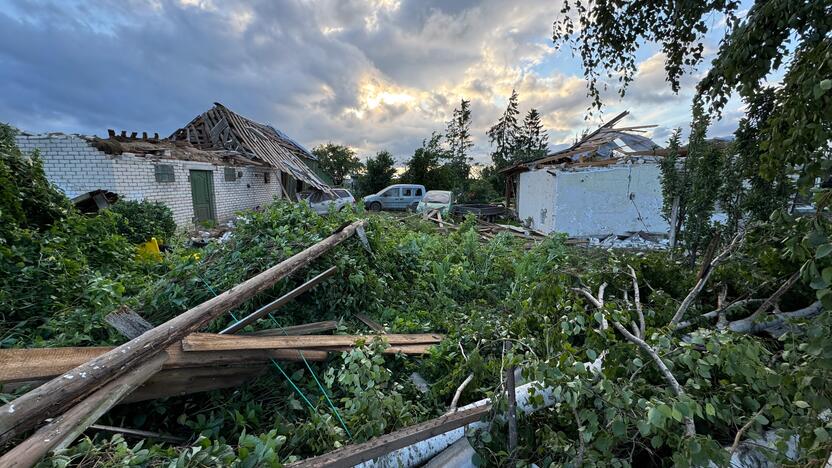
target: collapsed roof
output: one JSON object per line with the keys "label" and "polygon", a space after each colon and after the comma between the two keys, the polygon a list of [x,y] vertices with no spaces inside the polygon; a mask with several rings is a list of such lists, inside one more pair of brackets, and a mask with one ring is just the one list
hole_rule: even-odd
{"label": "collapsed roof", "polygon": [[199,149],[216,151],[224,150],[237,152],[255,161],[259,160],[284,172],[314,187],[328,192],[330,188],[304,163],[302,159],[316,160],[316,157],[302,146],[272,126],[261,124],[235,113],[219,103],[215,103],[214,107],[193,119],[190,123],[174,132],[168,139],[175,142],[186,142]]}
{"label": "collapsed roof", "polygon": [[573,166],[610,164],[625,158],[637,156],[661,156],[667,152],[649,138],[639,134],[658,125],[646,125],[616,128],[613,126],[628,115],[629,111],[624,111],[594,131],[584,136],[569,148],[549,154],[542,158],[517,164],[503,169],[499,172],[508,173],[523,172],[539,166],[562,164]]}

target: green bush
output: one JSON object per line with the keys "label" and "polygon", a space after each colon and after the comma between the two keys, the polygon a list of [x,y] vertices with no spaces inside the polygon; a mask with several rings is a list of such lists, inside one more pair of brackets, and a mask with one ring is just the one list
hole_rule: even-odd
{"label": "green bush", "polygon": [[116,203],[109,210],[120,215],[118,232],[134,244],[144,243],[154,237],[161,243],[170,239],[174,234],[176,227],[171,209],[159,202],[123,200]]}

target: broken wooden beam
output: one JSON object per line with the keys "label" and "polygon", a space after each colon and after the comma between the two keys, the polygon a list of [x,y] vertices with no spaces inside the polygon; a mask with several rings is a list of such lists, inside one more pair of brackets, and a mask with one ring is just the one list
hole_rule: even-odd
{"label": "broken wooden beam", "polygon": [[[124,374],[138,364],[146,360],[235,307],[272,286],[278,281],[309,264],[332,248],[352,236],[358,227],[363,225],[365,221],[356,221],[323,240],[246,281],[195,307],[130,341],[62,375],[0,407],[0,444],[34,427],[47,418],[62,413],[104,384]],[[84,375],[88,378],[75,378]]]}
{"label": "broken wooden beam", "polygon": [[489,413],[491,405],[485,405],[449,414],[381,436],[360,444],[346,446],[323,455],[287,465],[294,468],[333,467],[331,468],[350,467],[393,451],[480,420]]}
{"label": "broken wooden beam", "polygon": [[[429,353],[430,349],[435,344],[416,344],[412,345],[390,346],[384,349],[383,354],[397,354],[401,353],[407,355],[421,355]],[[316,350],[334,352],[348,352],[355,348],[351,346],[330,346],[314,348]],[[300,350],[298,351],[309,352],[306,350]]]}
{"label": "broken wooden beam", "polygon": [[[353,347],[358,341],[370,342],[377,336],[351,335],[316,335],[294,336],[262,336],[240,335],[224,335],[201,333],[194,333],[182,339],[182,347],[185,352],[224,351],[250,349],[312,349],[328,347]],[[379,336],[391,345],[411,345],[439,343],[444,336],[437,334],[387,334]]]}
{"label": "broken wooden beam", "polygon": [[105,316],[104,320],[121,334],[129,339],[132,339],[153,328],[152,325],[139,315],[126,306],[123,306]]}
{"label": "broken wooden beam", "polygon": [[380,333],[384,334],[386,332],[383,326],[366,315],[361,313],[354,313],[353,315],[359,320],[373,330]]}
{"label": "broken wooden beam", "polygon": [[[57,376],[107,352],[115,348],[109,347],[73,347],[63,348],[0,349],[0,384],[43,380]],[[286,349],[238,350],[215,352],[183,352],[181,344],[177,343],[167,348],[168,358],[164,364],[163,369],[179,369],[195,367],[212,367],[245,363],[266,363],[273,359],[281,361],[302,361],[298,350]],[[324,361],[328,355],[325,351],[304,351],[304,357],[310,361]]]}
{"label": "broken wooden beam", "polygon": [[295,335],[305,335],[333,330],[337,329],[338,325],[338,321],[329,321],[313,322],[313,323],[276,328],[255,331],[247,334],[244,336],[272,336]]}
{"label": "broken wooden beam", "polygon": [[[163,352],[156,355],[103,386],[63,414],[39,429],[31,436],[0,457],[0,467],[31,467],[51,451],[67,447],[88,427],[122,399],[158,371],[167,357]],[[81,380],[88,376],[78,375]]]}
{"label": "broken wooden beam", "polygon": [[220,334],[233,334],[240,330],[246,326],[255,322],[262,317],[278,309],[305,292],[313,288],[332,275],[336,272],[337,268],[333,266],[274,301],[258,309],[247,316],[221,331]]}

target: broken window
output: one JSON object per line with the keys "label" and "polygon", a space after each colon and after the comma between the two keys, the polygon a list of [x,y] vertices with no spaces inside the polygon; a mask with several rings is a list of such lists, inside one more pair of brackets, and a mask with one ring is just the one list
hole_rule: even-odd
{"label": "broken window", "polygon": [[232,182],[237,180],[237,173],[235,168],[227,167],[224,170],[224,175],[225,181]]}
{"label": "broken window", "polygon": [[266,173],[263,173],[264,184],[269,184],[270,182],[270,175],[272,175],[268,172],[264,172]]}
{"label": "broken window", "polygon": [[155,178],[156,182],[162,183],[175,182],[174,170],[172,165],[163,164],[159,164],[154,166],[155,170]]}

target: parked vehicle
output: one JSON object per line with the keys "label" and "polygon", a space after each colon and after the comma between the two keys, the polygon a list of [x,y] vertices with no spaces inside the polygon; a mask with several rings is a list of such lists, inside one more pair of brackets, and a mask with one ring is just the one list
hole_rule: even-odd
{"label": "parked vehicle", "polygon": [[426,193],[422,201],[418,205],[417,212],[426,212],[437,208],[443,214],[456,214],[463,215],[471,213],[481,219],[488,221],[493,221],[500,216],[504,214],[506,210],[504,205],[500,204],[455,204],[454,198],[452,192],[446,191],[433,190]]}
{"label": "parked vehicle", "polygon": [[329,212],[330,208],[334,206],[335,211],[341,210],[345,205],[351,205],[355,203],[355,199],[351,193],[345,189],[335,188],[333,190],[336,196],[317,190],[311,192],[305,193],[301,196],[301,200],[307,201],[312,209],[319,214],[325,214]]}
{"label": "parked vehicle", "polygon": [[432,190],[427,192],[421,201],[417,204],[417,211],[421,213],[436,209],[440,210],[441,214],[447,214],[450,210],[452,205],[453,195],[451,191]]}
{"label": "parked vehicle", "polygon": [[395,184],[383,189],[374,195],[370,195],[364,198],[364,203],[366,208],[371,211],[392,210],[415,210],[419,202],[423,197],[426,191],[424,185],[410,184]]}

